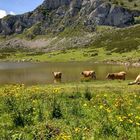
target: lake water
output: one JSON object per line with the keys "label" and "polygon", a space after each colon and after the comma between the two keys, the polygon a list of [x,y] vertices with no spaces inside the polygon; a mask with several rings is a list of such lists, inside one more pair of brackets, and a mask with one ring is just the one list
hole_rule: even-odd
{"label": "lake water", "polygon": [[84,70],[95,70],[97,78],[97,80],[106,80],[105,78],[107,74],[107,73],[112,72],[126,71],[127,73],[126,79],[130,79],[134,80],[136,77],[140,72],[140,68],[131,67],[127,67],[118,65],[98,64],[97,64],[90,62],[76,62],[56,63],[36,63],[22,62],[18,63],[8,62],[0,62],[0,84],[8,84],[23,83],[28,85],[43,84],[53,83],[53,76],[52,72],[55,71],[61,71],[63,75],[62,76],[62,82],[66,83],[71,82],[79,82],[81,78],[81,74],[80,73]]}

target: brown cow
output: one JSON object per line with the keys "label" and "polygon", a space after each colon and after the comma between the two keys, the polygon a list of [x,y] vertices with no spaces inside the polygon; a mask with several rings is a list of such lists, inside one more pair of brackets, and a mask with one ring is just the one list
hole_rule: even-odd
{"label": "brown cow", "polygon": [[88,77],[96,79],[96,75],[95,71],[84,71],[81,73],[85,78]]}
{"label": "brown cow", "polygon": [[114,80],[115,79],[125,80],[126,72],[122,71],[123,72],[115,73],[107,73],[109,74],[105,77],[108,79]]}
{"label": "brown cow", "polygon": [[133,82],[131,82],[127,85],[132,85],[136,84],[140,85],[140,74],[135,78],[137,79]]}
{"label": "brown cow", "polygon": [[53,72],[54,78],[54,83],[61,82],[62,74],[61,72]]}

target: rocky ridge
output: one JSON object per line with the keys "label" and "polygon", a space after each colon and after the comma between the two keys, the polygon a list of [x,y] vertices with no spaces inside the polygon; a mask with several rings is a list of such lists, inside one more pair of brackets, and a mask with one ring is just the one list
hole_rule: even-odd
{"label": "rocky ridge", "polygon": [[140,16],[140,12],[136,11],[134,12],[119,6],[110,4],[111,3],[106,2],[106,0],[44,0],[44,2],[33,11],[20,15],[14,15],[16,16],[9,15],[0,20],[0,35],[4,35],[5,36],[15,34],[20,34],[24,32],[28,29],[33,28],[34,28],[35,25],[35,35],[46,34],[49,32],[62,32],[66,27],[75,25],[80,24],[84,25],[86,27],[93,27],[97,25],[106,25],[110,26],[123,27],[131,25],[134,23],[134,16]]}

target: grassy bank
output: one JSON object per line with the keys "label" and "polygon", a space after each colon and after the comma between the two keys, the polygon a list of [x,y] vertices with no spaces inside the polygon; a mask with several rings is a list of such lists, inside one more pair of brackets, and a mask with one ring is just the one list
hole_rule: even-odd
{"label": "grassy bank", "polygon": [[140,88],[138,85],[130,86],[127,85],[128,81],[103,81],[105,82],[98,81],[94,81],[94,82],[66,84],[27,87],[23,85],[7,85],[0,88],[0,133],[1,139],[22,140],[42,139],[43,140],[49,139],[66,140],[77,140],[82,139],[89,140],[98,139],[96,140],[103,139],[109,140],[113,139],[115,140],[122,139],[140,139],[140,118],[139,114],[140,110]]}
{"label": "grassy bank", "polygon": [[135,62],[139,62],[140,54],[140,52],[138,51],[125,52],[120,54],[121,53],[119,53],[108,51],[102,48],[83,48],[81,49],[74,49],[62,51],[56,51],[49,53],[43,53],[39,54],[33,53],[15,53],[12,55],[8,55],[6,58],[2,59],[1,60],[1,61],[5,60],[10,61],[34,61],[45,62],[43,61],[52,62],[60,62],[77,61],[85,61],[102,62],[106,62],[110,61],[115,62],[130,62],[134,63]]}

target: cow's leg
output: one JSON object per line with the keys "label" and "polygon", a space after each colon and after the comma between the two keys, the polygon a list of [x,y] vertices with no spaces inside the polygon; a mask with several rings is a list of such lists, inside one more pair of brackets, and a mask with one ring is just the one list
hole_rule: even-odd
{"label": "cow's leg", "polygon": [[132,85],[136,84],[136,82],[131,82],[127,85]]}

